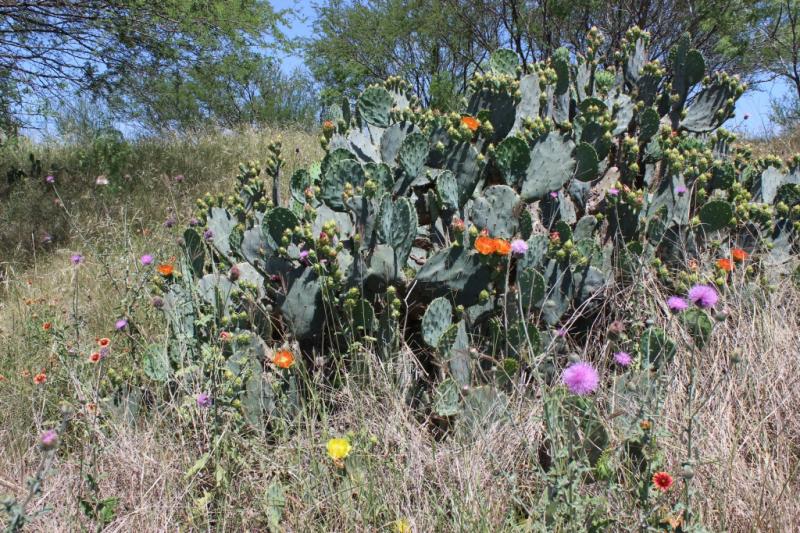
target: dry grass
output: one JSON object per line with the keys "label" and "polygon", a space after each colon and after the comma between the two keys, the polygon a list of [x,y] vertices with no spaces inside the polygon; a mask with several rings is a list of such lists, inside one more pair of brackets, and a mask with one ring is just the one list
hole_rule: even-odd
{"label": "dry grass", "polygon": [[[544,432],[540,391],[521,380],[521,393],[512,396],[508,417],[491,419],[474,438],[438,438],[429,421],[407,407],[404,390],[392,379],[396,363],[383,363],[365,353],[370,378],[350,374],[338,390],[321,390],[289,430],[274,442],[243,436],[232,439],[240,457],[218,506],[212,512],[217,531],[266,531],[264,496],[271,483],[278,481],[285,487],[286,503],[281,524],[286,531],[371,531],[387,529],[397,518],[407,518],[415,531],[511,531],[522,509],[534,507],[545,487],[537,456]],[[141,253],[173,254],[176,231],[161,227],[166,207],[187,217],[191,199],[207,187],[223,189],[234,172],[234,160],[262,153],[268,137],[254,134],[226,142],[195,139],[159,156],[164,165],[141,163],[138,183],[126,197],[108,195],[101,209],[85,210],[97,201],[96,193],[64,197],[67,208],[75,207],[75,225],[68,231],[69,248],[55,249],[29,263],[8,263],[0,297],[0,389],[0,491],[23,495],[25,478],[33,473],[42,454],[34,444],[38,433],[57,417],[56,401],[72,397],[68,381],[54,379],[45,393],[19,375],[49,364],[58,377],[54,343],[39,330],[44,319],[66,326],[77,316],[89,336],[108,334],[126,291],[120,283],[132,275],[130,266]],[[800,289],[788,282],[766,297],[744,292],[744,284],[725,296],[729,319],[718,325],[710,345],[699,357],[696,444],[699,454],[695,471],[697,509],[710,530],[749,531],[792,531],[800,521],[800,419],[796,414],[800,408]],[[30,526],[31,531],[68,531],[90,526],[75,502],[89,451],[96,451],[101,495],[120,497],[117,517],[104,531],[163,531],[207,529],[196,507],[206,476],[183,477],[207,445],[203,421],[184,412],[176,403],[164,402],[132,423],[109,417],[88,432],[68,438],[31,509],[51,508]],[[669,391],[660,441],[668,470],[679,473],[685,456],[686,388],[692,354],[682,347],[669,370]],[[644,317],[653,316],[677,339],[685,338],[684,330],[658,308],[663,297],[654,281],[644,277],[637,286],[610,295]],[[329,437],[349,433],[356,450],[350,481],[325,457],[324,444]],[[570,349],[598,363],[610,384],[609,346],[595,344],[605,326],[598,323],[595,331]],[[162,339],[166,331],[157,314],[140,306],[135,315],[144,342]],[[610,512],[621,521],[617,528],[627,530],[637,524],[628,499],[610,494]],[[310,136],[285,134],[286,153],[300,146],[297,164],[314,153]],[[69,254],[78,249],[87,257],[75,292],[75,269],[67,265]],[[193,164],[188,183],[176,185],[161,175]],[[214,167],[206,162],[226,153],[230,167]],[[678,486],[663,501],[669,503],[679,499]],[[88,450],[85,443],[92,434],[99,443]],[[119,368],[136,363],[119,357]],[[228,177],[220,183],[210,178],[215,175]],[[597,400],[611,401],[605,392]]]}

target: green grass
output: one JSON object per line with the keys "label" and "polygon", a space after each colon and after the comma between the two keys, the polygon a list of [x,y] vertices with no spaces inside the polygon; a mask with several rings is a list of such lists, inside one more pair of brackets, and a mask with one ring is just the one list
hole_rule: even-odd
{"label": "green grass", "polygon": [[[41,431],[57,423],[64,408],[75,417],[29,511],[51,508],[31,523],[31,529],[44,531],[92,529],[99,525],[84,515],[77,501],[87,495],[86,474],[95,471],[99,497],[120,499],[107,531],[197,530],[266,531],[278,500],[283,502],[279,528],[286,531],[389,531],[397,519],[406,519],[415,531],[525,531],[524,513],[538,508],[547,481],[536,459],[544,433],[541,399],[528,382],[519,382],[521,393],[512,395],[508,419],[488,419],[474,438],[441,438],[432,419],[407,407],[407,390],[391,377],[415,356],[407,346],[395,361],[381,361],[367,350],[360,353],[362,371],[344,374],[336,390],[320,385],[293,423],[270,442],[256,435],[232,435],[222,451],[209,441],[209,420],[176,394],[154,396],[148,409],[130,418],[104,406],[98,419],[86,411],[97,366],[86,363],[98,337],[111,337],[113,351],[106,364],[135,389],[143,350],[165,340],[166,324],[150,304],[149,271],[138,266],[138,257],[148,252],[161,261],[179,253],[175,241],[192,212],[194,199],[203,193],[229,190],[239,161],[265,157],[267,143],[280,135],[288,163],[287,173],[321,156],[315,135],[302,132],[249,132],[140,140],[132,145],[121,174],[131,176],[101,188],[93,182],[104,169],[82,167],[74,146],[20,146],[5,159],[24,163],[27,151],[34,151],[45,169],[60,168],[54,189],[40,178],[24,180],[6,193],[0,215],[0,376],[0,492],[24,497],[26,478],[34,473],[42,455],[35,442]],[[700,404],[696,436],[701,459],[695,467],[698,510],[710,530],[751,531],[789,531],[799,523],[800,392],[796,378],[800,373],[800,290],[789,283],[761,299],[735,289],[724,303],[731,317],[718,327],[699,367]],[[664,424],[658,428],[666,468],[676,474],[676,489],[660,498],[666,507],[678,500],[684,446],[682,432],[689,353],[682,347],[671,370]],[[664,298],[655,279],[643,275],[635,296],[610,287],[608,297],[644,320]],[[625,495],[608,492],[609,510],[620,530],[635,529],[638,519]],[[354,448],[344,472],[325,455],[326,440],[348,434]],[[569,349],[611,369],[607,347],[570,342]],[[209,449],[224,455],[221,468],[185,475]],[[658,319],[674,339],[687,335],[676,321]],[[132,334],[114,332],[114,321],[124,314],[130,317]],[[219,479],[225,488],[208,507],[203,496]],[[607,486],[588,484],[584,496],[607,493]],[[44,386],[34,386],[32,376],[44,370],[49,378]],[[85,262],[74,268],[69,259],[74,252],[83,254]],[[55,236],[51,244],[38,243],[40,230]],[[170,212],[178,217],[174,228],[163,227]],[[308,367],[306,380],[316,380],[314,368]],[[187,178],[179,184],[171,178],[178,173]],[[282,500],[270,491],[282,486]],[[533,531],[538,517],[527,520]],[[605,392],[597,401],[611,401]]]}

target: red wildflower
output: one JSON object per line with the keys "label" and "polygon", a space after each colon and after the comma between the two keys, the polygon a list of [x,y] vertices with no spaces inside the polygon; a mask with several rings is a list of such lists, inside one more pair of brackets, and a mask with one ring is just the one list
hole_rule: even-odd
{"label": "red wildflower", "polygon": [[721,258],[716,262],[717,267],[726,272],[732,272],[734,268],[733,262],[729,259],[725,258]]}
{"label": "red wildflower", "polygon": [[484,235],[481,235],[475,240],[474,247],[480,254],[485,255],[491,255],[497,251],[497,244],[496,240]]}
{"label": "red wildflower", "polygon": [[291,367],[294,363],[294,356],[291,351],[283,349],[276,352],[274,357],[273,362],[276,366],[283,369],[287,369]]}
{"label": "red wildflower", "polygon": [[731,252],[732,257],[735,262],[743,262],[749,258],[749,254],[744,250],[740,248],[734,248]]}
{"label": "red wildflower", "polygon": [[665,493],[671,487],[673,483],[673,479],[671,475],[666,472],[662,471],[654,474],[652,478],[652,481],[655,487]]}
{"label": "red wildflower", "polygon": [[41,372],[34,376],[33,380],[34,384],[38,385],[42,385],[43,384],[47,381],[47,377],[45,373]]}

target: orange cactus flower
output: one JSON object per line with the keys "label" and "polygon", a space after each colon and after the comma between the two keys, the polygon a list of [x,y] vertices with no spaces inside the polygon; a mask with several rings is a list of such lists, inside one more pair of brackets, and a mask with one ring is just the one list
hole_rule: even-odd
{"label": "orange cactus flower", "polygon": [[322,128],[323,126],[323,130],[333,130],[335,126],[333,122],[330,120],[325,120],[323,123]]}
{"label": "orange cactus flower", "polygon": [[219,337],[220,341],[225,342],[230,342],[232,339],[232,335],[230,332],[226,331],[221,331]]}
{"label": "orange cactus flower", "polygon": [[666,472],[662,471],[654,474],[652,478],[652,481],[656,488],[665,493],[673,484],[673,479],[671,475]]}
{"label": "orange cactus flower", "polygon": [[511,246],[509,242],[503,239],[497,238],[495,241],[495,253],[499,255],[508,256],[511,250]]}
{"label": "orange cactus flower", "polygon": [[490,255],[496,252],[497,248],[497,240],[484,235],[481,235],[475,240],[474,247],[480,254],[485,255]]}
{"label": "orange cactus flower", "polygon": [[294,356],[291,351],[283,349],[276,352],[273,359],[273,363],[279,368],[286,369],[290,368],[294,363]]}
{"label": "orange cactus flower", "polygon": [[734,263],[729,259],[725,258],[721,258],[716,262],[717,267],[726,272],[732,272],[734,268]]}
{"label": "orange cactus flower", "polygon": [[47,377],[45,373],[42,372],[35,375],[33,379],[34,384],[38,385],[42,385],[47,382]]}
{"label": "orange cactus flower", "polygon": [[731,252],[732,257],[735,262],[743,262],[749,258],[749,254],[744,250],[740,248],[734,248]]}
{"label": "orange cactus flower", "polygon": [[49,331],[52,327],[52,323],[50,322],[47,322],[43,323],[42,327],[44,331]]}
{"label": "orange cactus flower", "polygon": [[101,348],[105,348],[109,346],[111,342],[109,338],[100,338],[97,342],[99,343],[98,344]]}
{"label": "orange cactus flower", "polygon": [[479,121],[471,116],[463,116],[461,119],[462,124],[466,125],[472,132],[476,132],[479,127]]}
{"label": "orange cactus flower", "polygon": [[164,263],[166,264],[162,264],[158,265],[157,269],[158,273],[162,275],[164,277],[169,277],[173,275],[174,271],[174,267],[170,264]]}

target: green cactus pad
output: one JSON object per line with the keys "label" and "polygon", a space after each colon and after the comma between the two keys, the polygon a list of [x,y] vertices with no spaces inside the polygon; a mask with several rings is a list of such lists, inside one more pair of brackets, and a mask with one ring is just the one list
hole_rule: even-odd
{"label": "green cactus pad", "polygon": [[290,288],[280,308],[282,313],[288,324],[290,330],[297,339],[303,339],[313,337],[323,333],[319,326],[322,322],[324,314],[320,280],[316,273],[311,269],[303,269],[301,275],[292,281]]}
{"label": "green cactus pad", "polygon": [[510,239],[515,235],[518,224],[518,220],[515,214],[519,201],[519,197],[513,189],[504,185],[494,185],[485,190],[482,195],[474,200],[471,211],[471,219],[480,230],[487,230],[492,237]]}
{"label": "green cactus pad", "polygon": [[414,178],[418,176],[421,172],[428,155],[429,146],[427,138],[419,132],[413,132],[406,136],[403,140],[397,157],[399,165],[408,177]]}
{"label": "green cactus pad", "polygon": [[522,179],[530,163],[530,152],[527,143],[519,137],[508,137],[497,146],[494,153],[494,161],[496,166],[500,171],[508,185],[514,185]]}
{"label": "green cactus pad", "polygon": [[457,384],[463,387],[470,385],[470,368],[469,339],[466,330],[466,323],[462,320],[446,329],[440,337],[438,345],[438,350],[443,360],[442,362],[447,366],[450,375]]}
{"label": "green cactus pad", "polygon": [[756,180],[757,188],[755,192],[756,197],[760,197],[761,201],[768,204],[774,203],[779,188],[786,178],[786,175],[772,165],[763,170],[759,178]]}
{"label": "green cactus pad", "polygon": [[558,77],[555,89],[555,95],[563,95],[569,88],[570,81],[569,62],[569,52],[565,47],[561,47],[554,51],[552,62],[553,67],[556,71]]}
{"label": "green cactus pad", "polygon": [[236,226],[237,222],[236,218],[231,216],[226,209],[219,207],[212,207],[207,218],[207,227],[212,233],[212,244],[222,255],[229,256],[231,253],[230,238]]}
{"label": "green cactus pad", "polygon": [[575,147],[576,168],[575,173],[575,178],[581,181],[591,181],[596,178],[599,170],[599,164],[597,152],[589,143],[582,142]]}
{"label": "green cactus pad", "polygon": [[308,171],[304,169],[298,169],[293,174],[290,181],[290,188],[293,199],[301,203],[305,203],[306,199],[305,192],[308,187],[312,185],[311,177]]}
{"label": "green cactus pad", "polygon": [[478,151],[469,143],[460,143],[448,151],[444,161],[443,168],[452,172],[455,177],[458,187],[459,206],[463,206],[472,195],[482,176],[482,166],[478,159]]}
{"label": "green cactus pad", "polygon": [[696,308],[692,308],[681,313],[681,318],[698,348],[702,348],[710,338],[713,328],[713,322],[706,312]]}
{"label": "green cactus pad", "polygon": [[490,68],[494,74],[498,75],[516,77],[516,72],[519,65],[519,57],[515,51],[508,49],[499,49],[492,53],[491,55],[489,63]]}
{"label": "green cactus pad", "polygon": [[432,255],[417,273],[416,280],[420,287],[436,295],[444,295],[451,291],[457,293],[457,302],[470,305],[476,302],[479,294],[488,284],[490,276],[490,272],[481,262],[477,254],[468,252],[462,247],[449,247],[438,251]]}
{"label": "green cactus pad", "polygon": [[288,208],[278,207],[271,210],[267,215],[265,220],[264,227],[267,231],[266,237],[270,238],[274,249],[280,246],[285,231],[289,230],[293,231],[295,227],[299,225],[299,221],[294,213]]}
{"label": "green cactus pad", "polygon": [[376,319],[375,312],[371,304],[367,301],[363,299],[359,299],[356,303],[352,310],[353,327],[356,333],[360,335],[372,335],[375,330],[377,324]]}
{"label": "green cactus pad", "polygon": [[535,72],[522,77],[519,87],[521,98],[517,105],[515,121],[511,131],[516,132],[522,129],[524,119],[535,119],[539,117],[540,107],[540,96],[541,92],[538,75]]}
{"label": "green cactus pad", "polygon": [[423,338],[428,345],[435,348],[439,346],[439,341],[443,333],[451,326],[452,320],[452,306],[446,298],[442,297],[438,297],[431,301],[426,310],[422,319],[422,332]]}
{"label": "green cactus pad", "polygon": [[390,93],[384,87],[378,86],[372,86],[363,91],[359,97],[357,103],[357,108],[360,115],[367,123],[383,128],[389,127],[389,116],[393,103],[393,99]]}
{"label": "green cactus pad", "polygon": [[411,250],[416,235],[418,222],[416,211],[411,203],[407,198],[403,197],[394,202],[390,213],[382,212],[383,233],[386,237],[386,241],[394,250],[397,263],[401,265],[405,263]]}
{"label": "green cactus pad", "polygon": [[343,197],[346,182],[355,186],[359,186],[363,185],[366,179],[366,174],[361,164],[354,160],[350,159],[342,159],[328,166],[322,180],[320,198],[329,206],[333,209],[344,212],[345,208]]}
{"label": "green cactus pad", "polygon": [[460,207],[458,185],[453,173],[449,171],[443,171],[436,177],[436,189],[443,209],[449,211],[457,211]]}
{"label": "green cactus pad", "polygon": [[730,225],[734,212],[730,203],[720,200],[715,200],[707,203],[701,208],[699,213],[700,219],[704,226],[705,232],[712,232],[720,230]]}
{"label": "green cactus pad", "polygon": [[183,235],[185,252],[190,265],[195,276],[199,277],[203,275],[203,270],[205,262],[205,247],[199,234],[194,229],[188,228]]}
{"label": "green cactus pad", "polygon": [[655,370],[667,365],[672,361],[676,352],[676,347],[673,341],[671,341],[663,330],[659,328],[649,327],[641,336],[639,347],[642,358],[643,367]]}
{"label": "green cactus pad", "polygon": [[530,211],[527,206],[523,206],[520,211],[519,222],[519,228],[520,234],[523,240],[527,240],[531,237],[533,229],[533,218]]}
{"label": "green cactus pad", "polygon": [[380,152],[382,161],[392,167],[397,166],[397,158],[404,140],[409,135],[413,133],[419,133],[419,130],[415,124],[411,122],[398,122],[390,126],[383,134],[380,141]]}
{"label": "green cactus pad", "polygon": [[460,414],[460,386],[452,379],[446,379],[439,383],[436,387],[432,409],[439,417],[452,417]]}
{"label": "green cactus pad", "polygon": [[541,306],[545,293],[545,281],[543,276],[537,271],[532,268],[528,268],[518,272],[517,278],[517,288],[524,317],[532,312],[533,308]]}
{"label": "green cactus pad", "polygon": [[524,201],[538,200],[549,192],[558,190],[565,185],[574,174],[576,163],[572,156],[574,148],[574,142],[555,133],[549,133],[538,140],[531,152],[531,162],[526,171],[526,175],[521,184],[521,195]]}
{"label": "green cactus pad", "polygon": [[729,87],[715,83],[702,90],[694,99],[686,111],[686,117],[680,121],[680,128],[696,133],[705,133],[716,129],[733,116],[733,108],[727,105],[728,100],[737,96]]}
{"label": "green cactus pad", "polygon": [[660,126],[660,117],[657,111],[651,107],[647,107],[639,116],[639,137],[640,143],[646,143],[658,133]]}
{"label": "green cactus pad", "polygon": [[145,375],[151,380],[163,383],[167,382],[172,374],[172,370],[166,346],[159,344],[151,344],[146,349],[142,359],[142,369]]}

